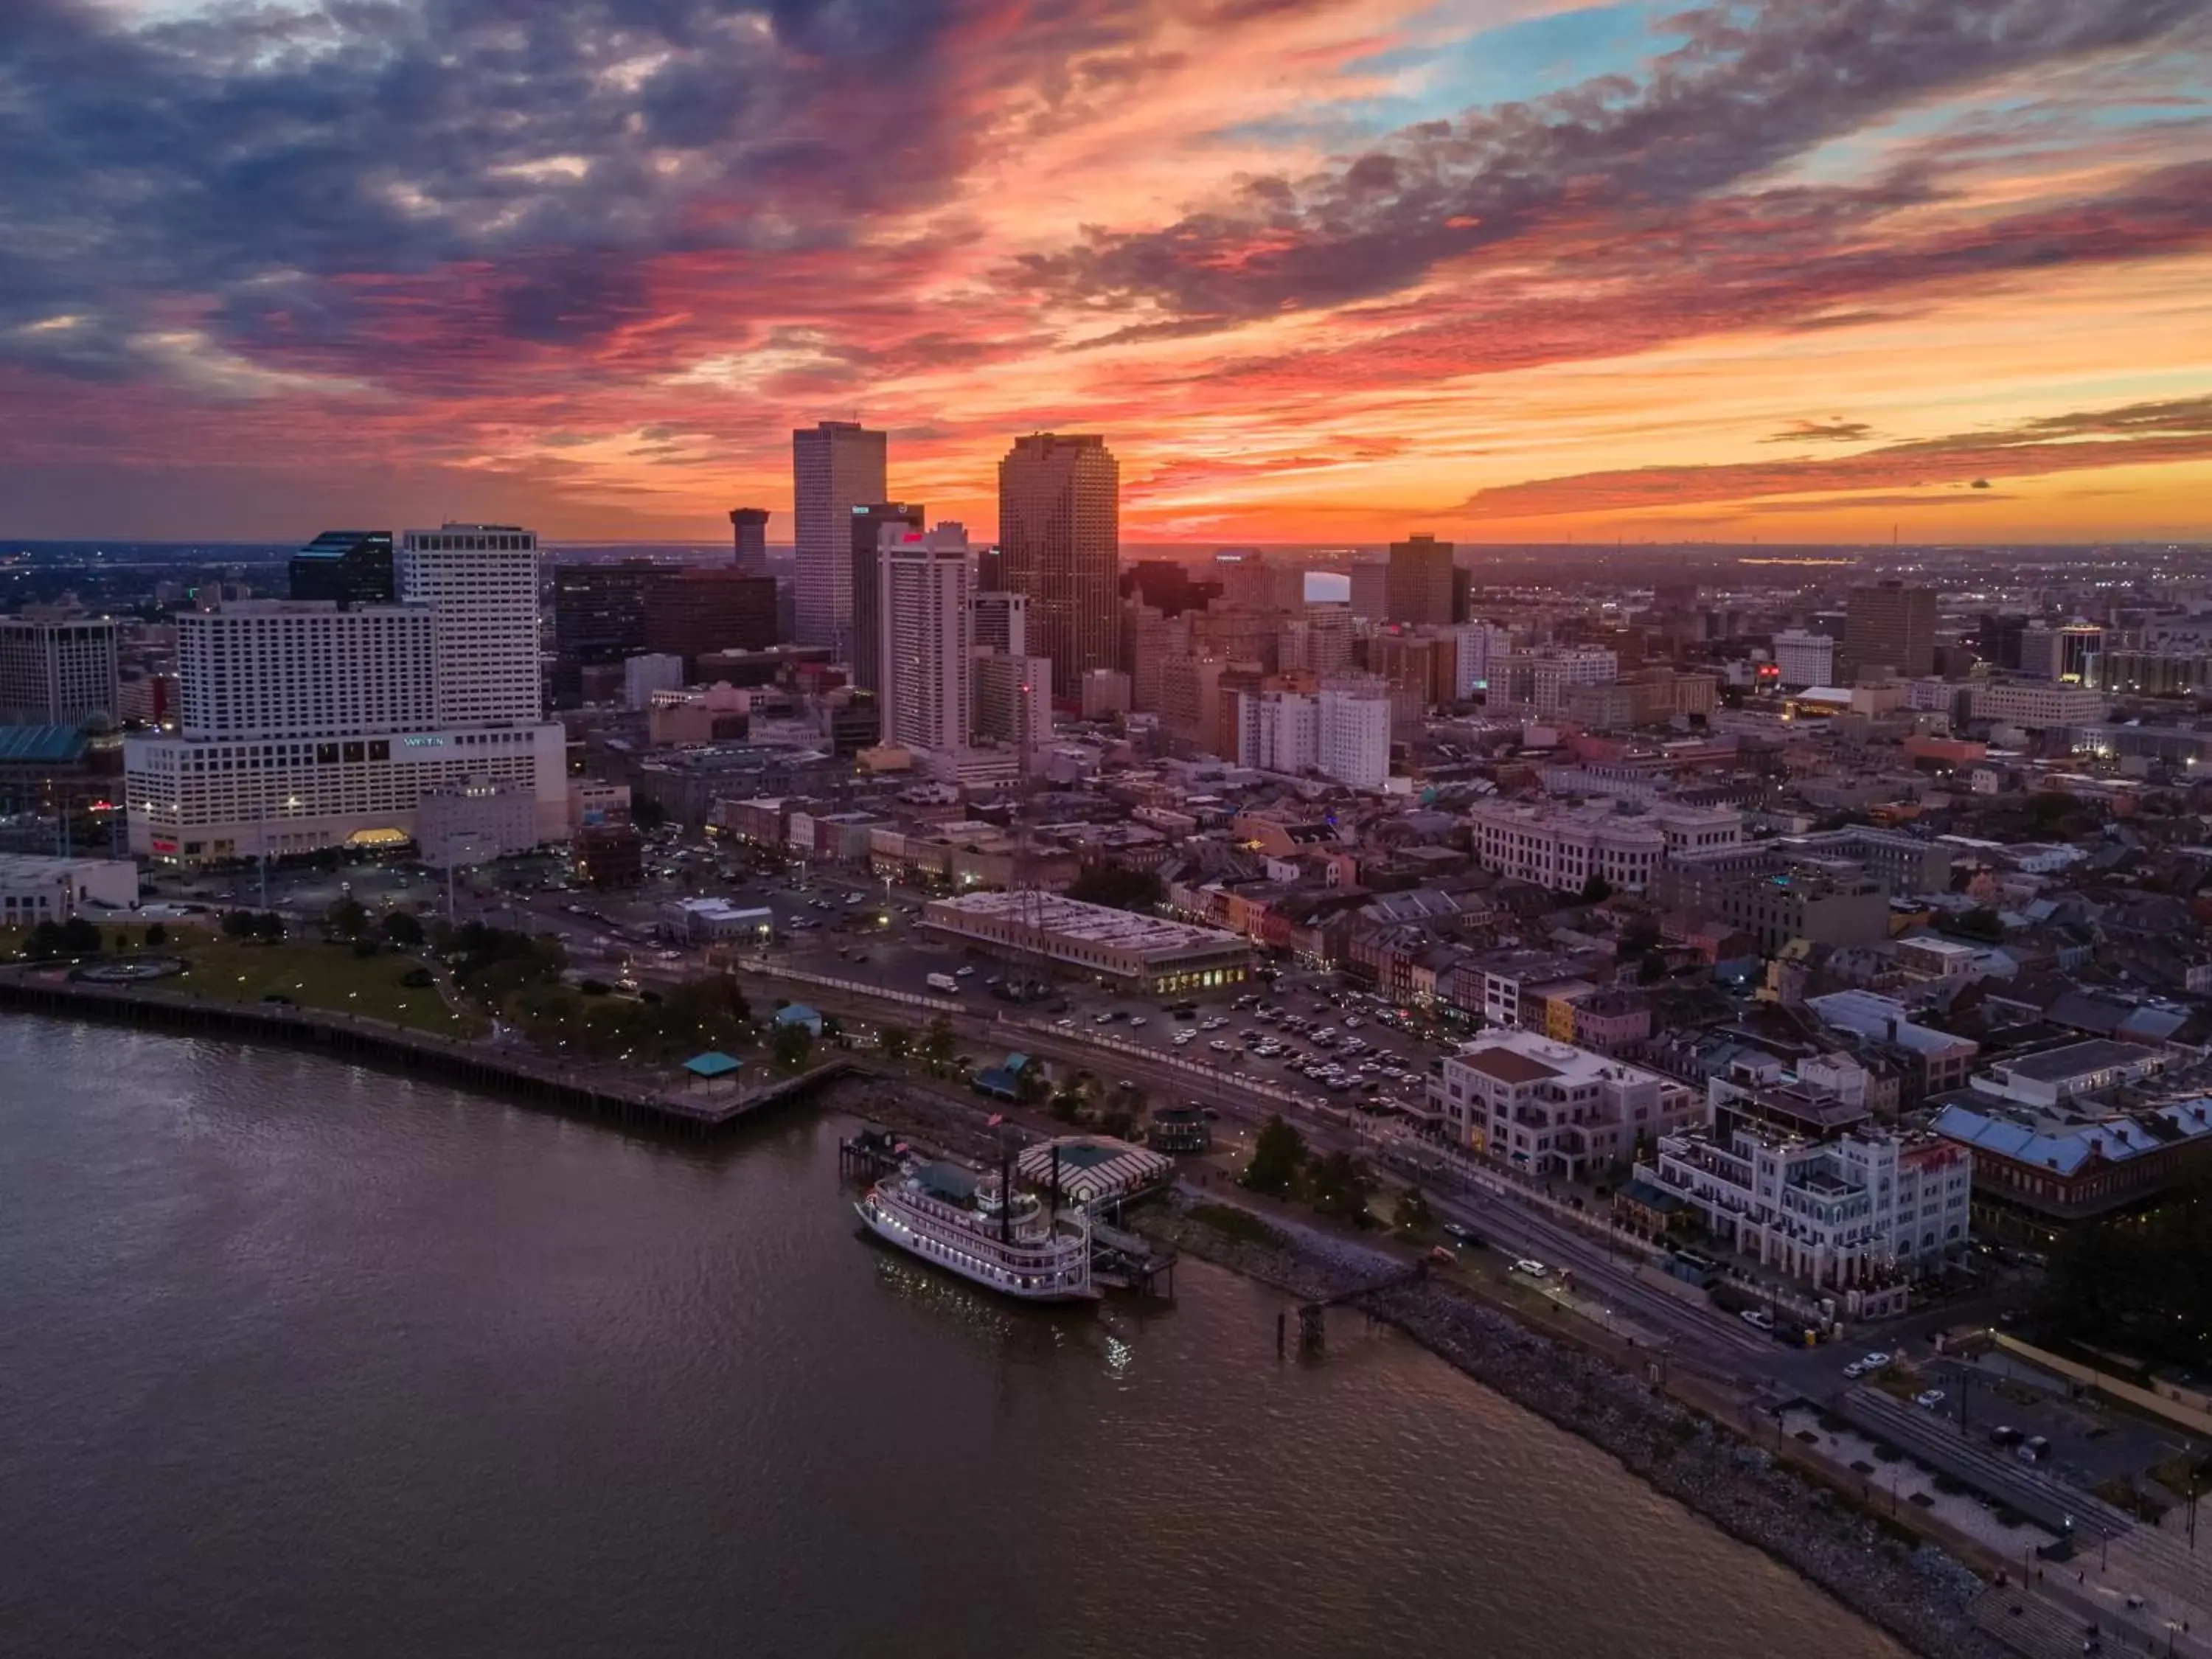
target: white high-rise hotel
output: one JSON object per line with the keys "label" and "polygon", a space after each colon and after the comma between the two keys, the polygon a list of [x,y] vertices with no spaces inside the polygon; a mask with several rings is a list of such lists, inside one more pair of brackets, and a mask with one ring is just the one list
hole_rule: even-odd
{"label": "white high-rise hotel", "polygon": [[178,733],[125,741],[126,785],[132,853],[188,862],[305,852],[414,834],[424,793],[446,787],[495,785],[528,794],[538,840],[561,840],[567,827],[564,728],[543,722],[538,653],[538,550],[534,533],[512,526],[450,526],[405,532],[400,558],[401,604],[343,607],[323,601],[249,601],[179,617],[179,724]]}
{"label": "white high-rise hotel", "polygon": [[885,742],[934,754],[962,756],[970,746],[973,556],[963,528],[958,524],[943,524],[925,532],[889,525],[881,531],[878,576],[884,635],[882,734]]}

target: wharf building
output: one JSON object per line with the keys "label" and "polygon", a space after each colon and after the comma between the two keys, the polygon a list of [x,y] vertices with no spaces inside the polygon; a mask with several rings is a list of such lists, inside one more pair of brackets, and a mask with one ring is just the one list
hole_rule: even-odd
{"label": "wharf building", "polygon": [[983,892],[933,901],[923,908],[922,924],[933,931],[1008,956],[1040,957],[1085,973],[1118,990],[1144,995],[1189,992],[1241,983],[1252,970],[1252,947],[1245,939],[1223,930],[1132,913],[1030,890],[1010,892]]}
{"label": "wharf building", "polygon": [[119,702],[119,663],[116,623],[112,619],[66,617],[40,609],[0,618],[0,724],[74,726],[112,722]]}
{"label": "wharf building", "polygon": [[[536,537],[514,526],[449,526],[404,534],[399,549],[400,604],[341,605],[332,601],[248,601],[179,617],[179,725],[174,735],[128,738],[125,746],[131,848],[134,854],[192,863],[395,843],[416,838],[425,793],[487,788],[470,849],[480,858],[566,837],[565,732],[543,721],[538,673]],[[466,795],[438,808],[449,841],[468,812]],[[523,835],[516,794],[528,799],[528,841]]]}
{"label": "wharf building", "polygon": [[82,913],[97,919],[108,911],[129,910],[139,902],[137,866],[128,860],[0,854],[0,927],[31,927],[46,921],[63,922]]}

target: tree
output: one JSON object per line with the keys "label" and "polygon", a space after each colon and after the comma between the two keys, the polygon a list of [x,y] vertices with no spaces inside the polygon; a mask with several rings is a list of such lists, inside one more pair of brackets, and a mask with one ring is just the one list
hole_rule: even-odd
{"label": "tree", "polygon": [[324,920],[325,928],[334,939],[350,941],[360,937],[368,922],[368,913],[360,902],[350,895],[343,895],[331,903],[325,911]]}
{"label": "tree", "polygon": [[101,949],[101,936],[96,925],[82,916],[72,916],[61,925],[59,939],[62,953],[72,956],[97,954]]}
{"label": "tree", "polygon": [[251,926],[254,936],[267,943],[281,942],[286,933],[286,925],[282,915],[273,911],[266,911],[252,917]]}
{"label": "tree", "polygon": [[1580,896],[1583,903],[1601,903],[1611,896],[1612,887],[1602,874],[1593,871],[1583,885]]}
{"label": "tree", "polygon": [[1321,1213],[1342,1220],[1355,1220],[1365,1214],[1366,1202],[1373,1187],[1372,1176],[1364,1164],[1347,1152],[1332,1152],[1312,1164],[1308,1176],[1315,1207]]}
{"label": "tree", "polygon": [[835,1016],[824,1014],[822,1022],[822,1036],[827,1042],[843,1046],[844,1034],[841,1021]]}
{"label": "tree", "polygon": [[1051,1085],[1043,1063],[1032,1057],[1015,1076],[1016,1097],[1021,1104],[1033,1108],[1043,1104],[1051,1093]]}
{"label": "tree", "polygon": [[32,930],[26,942],[26,951],[32,960],[49,960],[62,954],[62,931],[59,924],[51,920],[45,920],[38,923]]}
{"label": "tree", "polygon": [[656,830],[665,825],[667,817],[665,808],[659,803],[649,796],[637,795],[633,797],[630,811],[633,823],[641,831]]}
{"label": "tree", "polygon": [[1051,1098],[1049,1109],[1055,1118],[1065,1122],[1075,1122],[1082,1117],[1096,1085],[1096,1078],[1087,1070],[1079,1069],[1063,1079]]}
{"label": "tree", "polygon": [[921,1054],[933,1073],[940,1072],[951,1065],[955,1056],[957,1037],[948,1018],[941,1014],[933,1019],[924,1033],[920,1047]]}
{"label": "tree", "polygon": [[1992,908],[1983,905],[1971,911],[1950,923],[1950,931],[1966,938],[1993,943],[2002,943],[2005,929],[2001,916]]}
{"label": "tree", "polygon": [[1256,1137],[1252,1157],[1243,1178],[1244,1184],[1254,1190],[1280,1194],[1289,1191],[1297,1180],[1307,1158],[1307,1149],[1300,1133],[1279,1115],[1271,1115]]}
{"label": "tree", "polygon": [[913,1048],[913,1034],[902,1026],[887,1024],[880,1027],[878,1042],[878,1050],[888,1059],[895,1061],[902,1060]]}
{"label": "tree", "polygon": [[228,937],[241,939],[253,937],[257,930],[256,919],[252,912],[242,909],[236,909],[226,913],[222,919],[222,926],[223,933]]}
{"label": "tree", "polygon": [[1165,899],[1165,886],[1155,872],[1109,863],[1093,866],[1081,873],[1066,889],[1067,898],[1123,910],[1149,910]]}
{"label": "tree", "polygon": [[771,1042],[771,1051],[775,1065],[785,1070],[796,1071],[804,1066],[811,1051],[814,1039],[812,1031],[802,1021],[779,1022],[774,1028]]}
{"label": "tree", "polygon": [[1395,1220],[1400,1229],[1410,1233],[1424,1233],[1434,1224],[1434,1217],[1425,1194],[1418,1184],[1407,1188],[1399,1197],[1395,1210]]}
{"label": "tree", "polygon": [[425,932],[420,920],[409,911],[392,910],[382,918],[381,927],[386,939],[394,947],[404,950],[419,949],[424,942]]}
{"label": "tree", "polygon": [[148,947],[154,948],[163,945],[167,941],[167,930],[164,923],[155,922],[148,927],[145,935],[145,943]]}

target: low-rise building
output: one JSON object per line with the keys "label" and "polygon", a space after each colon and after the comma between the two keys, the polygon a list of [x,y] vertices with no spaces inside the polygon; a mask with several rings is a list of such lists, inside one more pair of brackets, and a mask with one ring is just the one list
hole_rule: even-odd
{"label": "low-rise building", "polygon": [[1881,942],[1889,936],[1888,889],[1853,860],[1808,857],[1767,844],[1689,852],[1670,858],[1654,872],[1650,888],[1654,900],[1668,908],[1692,911],[1717,918],[1751,936],[1763,955],[1772,956],[1794,938],[1820,945],[1864,945]]}
{"label": "low-rise building", "polygon": [[1011,955],[1040,957],[1091,974],[1120,988],[1142,994],[1188,991],[1242,982],[1250,973],[1253,949],[1246,940],[1222,930],[1132,913],[1032,890],[975,893],[930,902],[922,912],[922,924],[933,931]]}
{"label": "low-rise building", "polygon": [[132,860],[0,854],[0,927],[32,927],[44,921],[64,921],[76,915],[108,909],[127,909],[137,904],[139,894],[137,869]]}
{"label": "low-rise building", "polygon": [[1639,1147],[1702,1116],[1702,1103],[1686,1085],[1644,1069],[1528,1031],[1486,1030],[1445,1060],[1429,1085],[1430,1102],[1457,1145],[1534,1176],[1581,1179],[1625,1168]]}
{"label": "low-rise building", "polygon": [[1991,1236],[2046,1247],[2069,1228],[2105,1215],[2145,1208],[2212,1165],[2212,1097],[2199,1096],[2128,1110],[2093,1106],[2041,1105],[1962,1097],[1944,1104],[1933,1117],[1933,1130],[1969,1152],[1972,1158],[1975,1228]]}
{"label": "low-rise building", "polygon": [[1481,865],[1506,876],[1563,891],[1579,891],[1595,876],[1619,891],[1643,891],[1663,859],[1674,853],[1733,847],[1741,842],[1742,814],[1732,808],[1690,806],[1656,799],[1643,805],[1607,797],[1574,806],[1486,800],[1478,804],[1468,814]]}
{"label": "low-rise building", "polygon": [[1706,1231],[1735,1249],[1811,1288],[1838,1291],[1888,1285],[1930,1271],[1970,1240],[1972,1163],[1954,1144],[1930,1132],[1878,1127],[1834,1091],[1808,1081],[1802,1066],[1797,1076],[1774,1085],[1744,1086],[1716,1078],[1708,1085],[1711,1116],[1706,1126],[1661,1138],[1655,1160],[1638,1168],[1638,1178],[1689,1201],[1703,1216]]}

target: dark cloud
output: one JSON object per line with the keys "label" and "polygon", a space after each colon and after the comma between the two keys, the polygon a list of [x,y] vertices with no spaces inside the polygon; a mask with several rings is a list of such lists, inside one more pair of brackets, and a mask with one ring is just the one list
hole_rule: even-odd
{"label": "dark cloud", "polygon": [[[1956,494],[1906,498],[1917,506],[2006,499],[1988,494],[1990,477],[2039,477],[2112,466],[2168,465],[2212,459],[2212,396],[2142,403],[2039,418],[2011,426],[1887,445],[1845,457],[1703,465],[1668,465],[1540,479],[1486,489],[1461,504],[1460,514],[1483,520],[1723,502],[1752,502],[1763,496],[1812,495],[1842,490],[1949,489]],[[1756,510],[1790,511],[1787,506],[1771,505]]]}
{"label": "dark cloud", "polygon": [[[240,7],[141,26],[89,0],[0,0],[0,354],[82,375],[123,375],[145,367],[148,337],[186,327],[255,354],[351,352],[366,366],[416,340],[467,335],[480,353],[502,337],[527,345],[599,337],[635,320],[649,304],[637,269],[651,258],[700,250],[790,252],[846,246],[871,216],[912,210],[941,197],[972,156],[975,101],[1026,81],[1022,64],[1081,63],[1141,32],[1158,0],[324,0],[315,8]],[[410,327],[390,332],[392,301],[404,301]]]}
{"label": "dark cloud", "polygon": [[1875,435],[1874,428],[1869,424],[1838,418],[1826,420],[1799,419],[1762,441],[1771,443],[1795,443],[1809,441],[1855,442],[1863,441]]}
{"label": "dark cloud", "polygon": [[1652,216],[1740,183],[1910,102],[2026,68],[2146,45],[2205,15],[2205,0],[1765,0],[1765,4],[1701,8],[1668,20],[1683,44],[1655,59],[1642,83],[1616,75],[1596,78],[1530,102],[1504,105],[1403,129],[1385,143],[1303,179],[1249,179],[1224,201],[1158,230],[1131,234],[1095,231],[1066,252],[1024,260],[1022,278],[1065,298],[1109,307],[1152,305],[1174,316],[1245,319],[1292,307],[1334,305],[1402,289],[1447,262],[1563,218],[1612,213]]}

